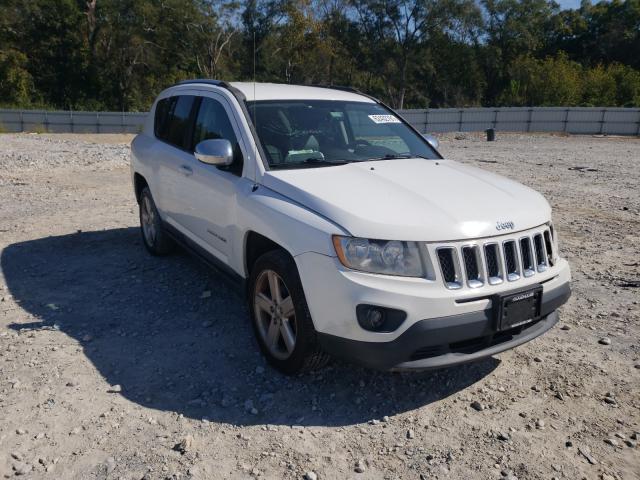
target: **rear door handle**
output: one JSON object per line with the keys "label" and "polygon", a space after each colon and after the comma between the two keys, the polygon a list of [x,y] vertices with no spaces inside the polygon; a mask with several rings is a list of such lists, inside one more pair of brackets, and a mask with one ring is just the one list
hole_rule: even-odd
{"label": "rear door handle", "polygon": [[181,172],[186,176],[191,176],[193,173],[193,171],[191,167],[187,165],[181,165],[180,168]]}

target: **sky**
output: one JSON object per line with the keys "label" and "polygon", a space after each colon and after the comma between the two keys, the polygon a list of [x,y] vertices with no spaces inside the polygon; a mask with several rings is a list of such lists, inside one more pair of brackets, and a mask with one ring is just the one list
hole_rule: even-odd
{"label": "sky", "polygon": [[575,9],[579,8],[580,4],[580,0],[556,0],[556,1],[560,6],[563,9]]}

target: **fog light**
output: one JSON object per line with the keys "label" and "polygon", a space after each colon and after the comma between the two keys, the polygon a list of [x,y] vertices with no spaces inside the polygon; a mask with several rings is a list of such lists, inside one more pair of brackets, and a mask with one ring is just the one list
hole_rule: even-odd
{"label": "fog light", "polygon": [[384,319],[384,313],[378,308],[373,307],[367,309],[364,316],[364,320],[369,330],[378,330],[379,327],[382,326]]}
{"label": "fog light", "polygon": [[406,313],[402,311],[378,306],[361,304],[356,307],[356,313],[359,325],[365,330],[379,332],[390,332],[397,329],[406,317]]}

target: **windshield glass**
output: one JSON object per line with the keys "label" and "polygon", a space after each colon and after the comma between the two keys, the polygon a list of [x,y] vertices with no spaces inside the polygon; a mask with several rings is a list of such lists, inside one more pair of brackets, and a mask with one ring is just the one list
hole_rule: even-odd
{"label": "windshield glass", "polygon": [[438,153],[418,134],[405,124],[391,111],[378,104],[358,102],[311,100],[288,100],[284,101],[259,101],[247,103],[249,113],[253,121],[264,152],[271,168],[290,168],[327,166],[353,162],[418,157],[429,159],[440,159]]}

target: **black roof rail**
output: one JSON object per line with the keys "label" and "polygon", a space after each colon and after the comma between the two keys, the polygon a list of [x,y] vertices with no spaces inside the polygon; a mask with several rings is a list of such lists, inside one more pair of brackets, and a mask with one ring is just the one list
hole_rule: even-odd
{"label": "black roof rail", "polygon": [[218,80],[212,79],[188,79],[179,82],[174,85],[178,85],[199,84],[207,84],[221,87],[226,88],[229,86],[226,82]]}
{"label": "black roof rail", "polygon": [[310,86],[321,88],[325,88],[337,90],[346,91],[360,94],[363,92],[361,92],[357,89],[353,87],[347,86],[337,85],[315,84],[311,84]]}

